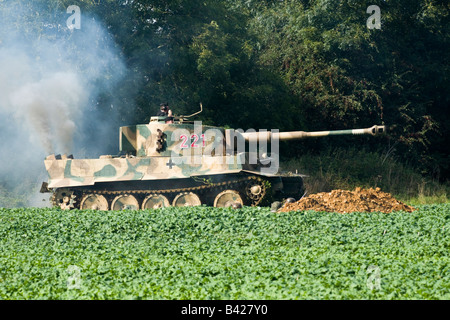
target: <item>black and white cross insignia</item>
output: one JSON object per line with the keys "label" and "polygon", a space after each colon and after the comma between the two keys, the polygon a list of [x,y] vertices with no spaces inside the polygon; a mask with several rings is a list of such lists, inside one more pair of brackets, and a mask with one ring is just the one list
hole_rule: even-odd
{"label": "black and white cross insignia", "polygon": [[166,167],[167,166],[170,168],[168,169],[172,169],[172,168],[175,164],[174,162],[173,164],[171,157],[168,163],[166,163]]}

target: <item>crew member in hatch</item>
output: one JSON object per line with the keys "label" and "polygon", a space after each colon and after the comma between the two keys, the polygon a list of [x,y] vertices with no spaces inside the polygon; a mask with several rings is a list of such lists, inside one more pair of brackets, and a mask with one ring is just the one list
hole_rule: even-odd
{"label": "crew member in hatch", "polygon": [[162,117],[166,116],[165,123],[169,123],[169,124],[174,122],[173,119],[173,115],[171,110],[170,110],[167,102],[160,104],[160,112],[156,115]]}

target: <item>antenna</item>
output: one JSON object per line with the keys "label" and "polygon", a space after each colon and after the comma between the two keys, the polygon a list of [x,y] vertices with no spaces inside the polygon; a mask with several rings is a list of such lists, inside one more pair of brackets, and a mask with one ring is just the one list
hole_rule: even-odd
{"label": "antenna", "polygon": [[179,118],[189,118],[202,112],[202,104],[200,101],[200,111],[199,111],[188,116],[182,116]]}

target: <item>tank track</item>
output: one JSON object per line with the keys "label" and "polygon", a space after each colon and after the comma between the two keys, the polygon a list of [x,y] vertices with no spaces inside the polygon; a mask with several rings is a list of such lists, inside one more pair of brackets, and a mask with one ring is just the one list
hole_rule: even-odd
{"label": "tank track", "polygon": [[[238,191],[241,195],[245,205],[257,206],[263,201],[268,190],[266,182],[268,180],[255,176],[248,176],[242,178],[220,182],[213,183],[203,182],[204,185],[181,188],[162,189],[122,190],[97,190],[82,188],[60,188],[66,190],[70,195],[66,201],[61,201],[61,195],[58,196],[58,192],[52,192],[51,202],[54,207],[59,207],[62,209],[79,209],[82,198],[88,194],[97,194],[105,196],[110,206],[114,197],[121,195],[131,195],[135,196],[141,206],[144,197],[150,194],[161,194],[166,196],[171,199],[177,194],[185,192],[191,192],[196,194],[203,200],[207,200],[205,204],[211,205],[215,195],[226,189]],[[246,187],[251,183],[261,185],[261,192],[258,196],[252,195]]]}

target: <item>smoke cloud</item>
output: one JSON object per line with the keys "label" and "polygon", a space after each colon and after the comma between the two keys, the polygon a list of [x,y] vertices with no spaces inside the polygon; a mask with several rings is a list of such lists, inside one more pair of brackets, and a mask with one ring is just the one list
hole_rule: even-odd
{"label": "smoke cloud", "polygon": [[73,139],[77,127],[74,121],[79,121],[82,117],[80,106],[86,105],[84,94],[86,90],[79,79],[76,74],[67,72],[57,72],[35,82],[30,83],[26,83],[10,92],[9,99],[9,104],[4,104],[12,113],[15,123],[25,125],[29,130],[31,141],[36,133],[38,137],[38,141],[33,141],[34,145],[39,144],[47,153],[51,153],[60,150],[65,153],[71,152]]}
{"label": "smoke cloud", "polygon": [[63,7],[52,10],[37,7],[32,4],[23,5],[0,2],[0,9],[0,206],[8,207],[19,206],[48,206],[50,203],[35,200],[48,199],[48,194],[39,194],[39,186],[48,179],[43,160],[48,154],[72,154],[76,157],[96,157],[101,154],[118,153],[111,146],[115,147],[118,139],[118,114],[116,114],[114,91],[126,74],[126,70],[114,43],[104,27],[92,17],[83,15],[80,29],[71,29],[66,26],[66,20],[69,16]]}

